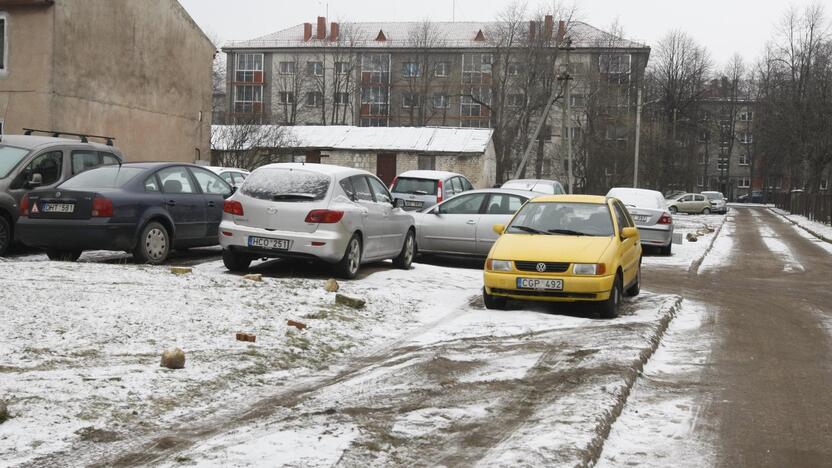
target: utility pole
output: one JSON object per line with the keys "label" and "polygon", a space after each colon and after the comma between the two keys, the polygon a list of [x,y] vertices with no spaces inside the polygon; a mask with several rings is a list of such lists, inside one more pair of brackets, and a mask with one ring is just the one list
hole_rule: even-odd
{"label": "utility pole", "polygon": [[634,164],[633,188],[638,188],[639,160],[640,138],[641,115],[642,107],[642,90],[639,85],[637,92],[637,103],[636,126],[635,141]]}
{"label": "utility pole", "polygon": [[557,77],[557,81],[562,81],[565,89],[566,112],[565,135],[567,150],[567,174],[568,194],[574,194],[573,171],[573,164],[571,126],[572,119],[571,112],[571,95],[570,91],[571,87],[569,82],[574,78],[569,74],[570,57],[569,52],[575,49],[572,45],[571,38],[567,38],[558,49],[566,51],[566,69],[562,74]]}

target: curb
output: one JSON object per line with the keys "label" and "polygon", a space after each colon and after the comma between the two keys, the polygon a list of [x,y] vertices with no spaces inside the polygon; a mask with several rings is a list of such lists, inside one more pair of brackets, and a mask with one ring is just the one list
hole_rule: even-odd
{"label": "curb", "polygon": [[824,241],[828,243],[832,243],[832,239],[826,237],[806,227],[791,219],[785,214],[775,211],[776,208],[769,207],[768,210],[772,213],[781,217],[792,224],[814,236],[820,240]]}
{"label": "curb", "polygon": [[709,244],[702,255],[692,263],[688,270],[689,273],[698,274],[699,269],[707,256],[711,251],[716,240],[720,234],[723,227],[727,221],[727,213],[721,222],[714,232]]}
{"label": "curb", "polygon": [[645,365],[656,351],[670,323],[679,311],[683,301],[683,297],[677,297],[670,307],[667,307],[654,333],[649,338],[650,346],[640,352],[639,357],[626,372],[623,385],[618,389],[617,401],[604,418],[600,419],[594,430],[595,435],[586,447],[581,462],[576,466],[585,467],[590,467],[596,464],[602,452],[605,442],[609,436],[611,429],[623,410],[633,387],[641,374]]}

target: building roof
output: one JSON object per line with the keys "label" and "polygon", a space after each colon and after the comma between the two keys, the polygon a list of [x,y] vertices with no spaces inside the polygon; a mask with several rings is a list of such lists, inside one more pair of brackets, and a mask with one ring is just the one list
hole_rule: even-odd
{"label": "building roof", "polygon": [[[300,149],[320,149],[380,151],[422,153],[458,153],[481,154],[485,152],[492,138],[493,129],[430,127],[365,127],[343,126],[261,126],[257,128],[262,132],[281,132],[292,143],[290,147]],[[216,125],[212,127],[212,148],[218,150],[245,150],[251,148],[233,148],[232,126]],[[267,139],[254,137],[252,141],[263,141]]]}
{"label": "building roof", "polygon": [[[419,35],[418,31],[424,27],[424,22],[359,22],[341,24],[340,30],[344,36],[351,30],[352,40],[343,39],[341,45],[362,48],[406,48],[414,46],[410,38]],[[430,22],[435,29],[436,42],[432,48],[488,48],[494,46],[492,39],[504,23],[496,22]],[[338,44],[327,39],[320,40],[313,38],[304,42],[304,25],[300,24],[295,26],[250,40],[230,41],[222,49],[266,49],[327,47]],[[567,36],[571,38],[575,47],[582,48],[610,47],[623,48],[647,48],[646,45],[618,37],[581,21],[572,21],[567,27]],[[376,41],[379,31],[383,31],[386,41]],[[479,32],[483,33],[485,40],[476,40]]]}

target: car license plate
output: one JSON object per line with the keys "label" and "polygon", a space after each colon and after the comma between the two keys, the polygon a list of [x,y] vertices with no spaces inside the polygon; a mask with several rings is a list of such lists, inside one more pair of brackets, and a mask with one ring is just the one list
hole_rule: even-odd
{"label": "car license plate", "polygon": [[248,247],[255,247],[267,249],[282,250],[288,250],[291,245],[291,241],[283,239],[275,239],[258,237],[254,237],[250,236],[248,239]]}
{"label": "car license plate", "polygon": [[520,289],[547,290],[552,290],[559,291],[563,290],[563,280],[559,279],[546,279],[524,278],[517,278],[517,288]]}
{"label": "car license plate", "polygon": [[419,201],[405,200],[405,206],[407,207],[411,207],[420,208],[423,206],[423,202]]}
{"label": "car license plate", "polygon": [[633,217],[636,222],[638,222],[643,223],[648,221],[649,220],[649,216],[641,215],[634,215]]}
{"label": "car license plate", "polygon": [[50,213],[74,213],[75,204],[53,203],[44,203],[41,209],[43,212]]}

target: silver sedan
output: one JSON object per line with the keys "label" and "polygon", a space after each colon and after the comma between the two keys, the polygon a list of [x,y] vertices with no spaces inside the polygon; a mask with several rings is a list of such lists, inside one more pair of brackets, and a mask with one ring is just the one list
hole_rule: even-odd
{"label": "silver sedan", "polygon": [[508,189],[484,189],[465,192],[419,213],[414,213],[417,235],[417,248],[419,253],[460,255],[486,257],[498,236],[492,229],[494,224],[507,224],[522,205],[530,199],[546,195],[541,193]]}
{"label": "silver sedan", "polygon": [[606,196],[616,198],[625,204],[639,231],[642,245],[658,247],[663,255],[670,255],[672,250],[672,240],[674,228],[672,215],[661,193],[653,190],[630,188],[612,188]]}

